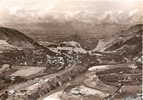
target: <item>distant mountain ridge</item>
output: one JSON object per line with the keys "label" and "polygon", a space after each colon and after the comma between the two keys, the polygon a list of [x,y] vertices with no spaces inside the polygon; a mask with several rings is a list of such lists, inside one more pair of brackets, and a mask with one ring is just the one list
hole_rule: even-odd
{"label": "distant mountain ridge", "polygon": [[[72,34],[78,33],[79,34],[86,37],[86,36],[90,35],[96,37],[96,36],[100,36],[100,38],[102,34],[107,36],[120,31],[120,30],[125,29],[133,25],[138,24],[143,22],[143,17],[142,13],[139,13],[140,12],[135,10],[136,11],[123,12],[125,11],[114,12],[108,11],[104,13],[99,16],[96,12],[85,11],[73,12],[71,13],[67,11],[68,12],[53,12],[49,13],[45,12],[44,14],[37,14],[30,12],[24,11],[26,12],[18,11],[19,12],[15,15],[12,15],[1,25],[17,29],[27,34],[33,38],[37,39],[41,38],[53,42],[57,37],[65,35],[66,37]],[[21,13],[20,15],[18,14]]]}

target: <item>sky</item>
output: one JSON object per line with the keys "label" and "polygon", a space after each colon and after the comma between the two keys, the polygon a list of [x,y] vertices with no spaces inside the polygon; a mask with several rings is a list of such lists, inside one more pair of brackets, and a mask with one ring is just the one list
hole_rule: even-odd
{"label": "sky", "polygon": [[0,23],[4,22],[8,19],[9,21],[12,20],[11,16],[22,17],[28,17],[30,18],[38,16],[43,17],[41,16],[54,15],[61,14],[61,12],[64,16],[64,14],[68,14],[70,16],[74,16],[74,14],[81,12],[95,13],[98,15],[102,15],[110,13],[128,13],[131,15],[137,12],[142,13],[143,13],[143,0],[0,0]]}

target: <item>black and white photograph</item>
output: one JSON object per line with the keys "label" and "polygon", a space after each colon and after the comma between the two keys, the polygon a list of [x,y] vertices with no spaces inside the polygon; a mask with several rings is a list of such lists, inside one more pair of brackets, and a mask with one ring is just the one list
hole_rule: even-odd
{"label": "black and white photograph", "polygon": [[143,0],[0,0],[0,100],[143,100],[142,84],[143,75],[142,77],[143,51],[142,52],[143,45]]}

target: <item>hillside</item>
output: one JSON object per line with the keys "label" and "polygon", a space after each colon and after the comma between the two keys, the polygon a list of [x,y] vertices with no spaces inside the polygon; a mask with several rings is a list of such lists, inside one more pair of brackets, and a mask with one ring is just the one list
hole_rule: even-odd
{"label": "hillside", "polygon": [[[1,52],[0,57],[1,55],[0,59],[1,59],[0,63],[9,63],[9,62],[13,64],[26,64],[24,63],[31,65],[35,64],[35,65],[39,63],[42,64],[46,62],[44,61],[42,61],[46,59],[46,55],[55,56],[58,54],[41,45],[35,41],[31,38],[27,36],[23,33],[18,31],[19,30],[11,29],[13,28],[0,27],[0,54]],[[40,60],[41,59],[43,60]]]}
{"label": "hillside", "polygon": [[0,40],[3,40],[7,42],[7,43],[16,47],[23,50],[30,49],[35,50],[39,49],[43,49],[44,51],[45,52],[50,55],[55,55],[55,53],[51,51],[47,48],[44,47],[35,41],[34,40],[23,33],[17,30],[12,28],[0,27],[0,37],[1,35]]}
{"label": "hillside", "polygon": [[34,48],[32,49],[39,47],[37,46],[41,46],[32,39],[24,34],[23,33],[11,28],[0,27],[0,37],[1,35],[0,40],[4,40],[8,42],[10,44],[20,48]]}
{"label": "hillside", "polygon": [[121,34],[116,34],[118,35],[114,37],[112,41],[107,44],[103,49],[105,52],[113,52],[121,55],[122,56],[126,57],[131,60],[133,60],[133,58],[137,58],[135,57],[141,56],[142,52],[142,40],[143,28],[143,24],[139,24],[134,26],[133,26],[128,29],[121,32],[119,33]]}

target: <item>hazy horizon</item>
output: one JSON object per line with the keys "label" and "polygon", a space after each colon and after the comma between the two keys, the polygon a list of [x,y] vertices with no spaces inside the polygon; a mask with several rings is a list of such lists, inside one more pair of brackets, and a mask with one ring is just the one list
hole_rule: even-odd
{"label": "hazy horizon", "polygon": [[[95,18],[101,20],[109,16],[110,17],[114,20],[118,19],[122,20],[120,19],[126,20],[125,17],[135,17],[137,21],[138,20],[140,20],[136,18],[143,16],[143,0],[122,0],[124,1],[118,0],[51,0],[41,0],[43,1],[35,0],[0,0],[0,24],[11,23],[20,23],[24,22],[26,23],[43,21],[47,22],[52,19],[50,19],[50,18],[58,20],[68,20],[75,19],[87,21],[88,21],[89,18],[91,21],[95,19]],[[111,17],[116,17],[114,18]]]}

